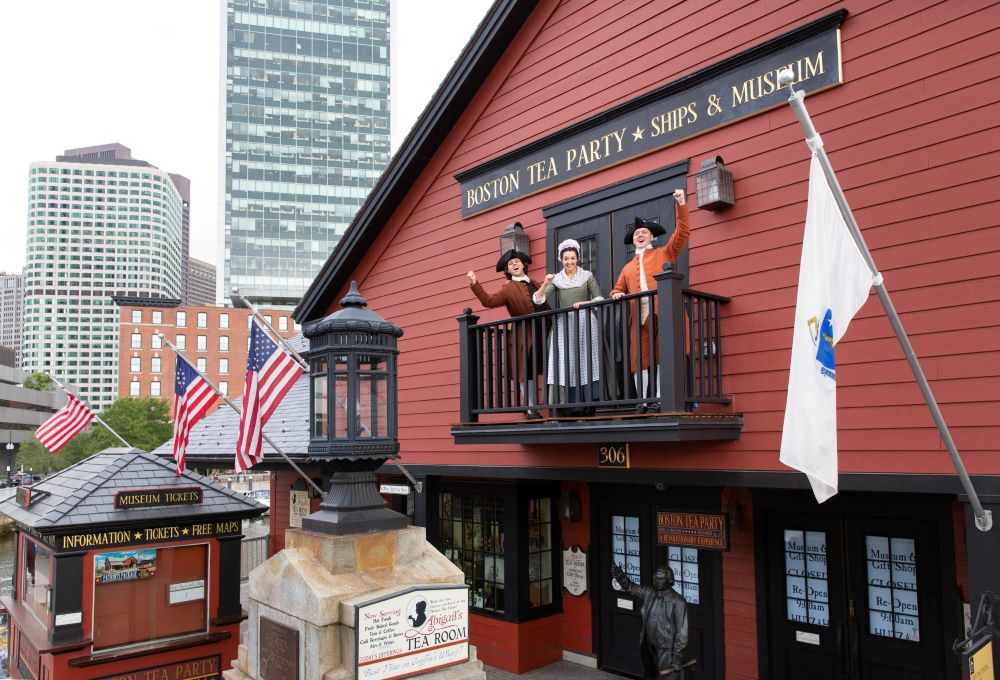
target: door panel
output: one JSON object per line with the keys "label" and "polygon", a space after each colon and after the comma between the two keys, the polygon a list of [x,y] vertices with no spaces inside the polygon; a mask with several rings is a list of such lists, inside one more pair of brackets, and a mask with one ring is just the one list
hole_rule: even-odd
{"label": "door panel", "polygon": [[792,516],[785,512],[768,512],[766,529],[767,559],[768,619],[774,678],[822,680],[840,678],[843,638],[846,615],[840,521],[836,518],[798,513]]}
{"label": "door panel", "polygon": [[555,273],[561,270],[562,266],[557,252],[559,243],[566,239],[572,238],[581,244],[579,267],[590,271],[596,279],[603,295],[607,296],[613,283],[611,268],[612,252],[609,229],[610,220],[606,214],[554,230],[554,240],[550,249],[546,273]]}
{"label": "door panel", "polygon": [[620,564],[633,582],[647,582],[651,581],[651,555],[652,535],[648,505],[606,502],[602,502],[597,517],[601,517],[600,536],[600,555],[604,556],[603,563],[598,565],[596,573],[599,585],[601,614],[600,621],[600,660],[602,668],[638,677],[644,675],[639,646],[641,616],[639,604],[621,591],[610,575],[611,562]]}
{"label": "door panel", "polygon": [[720,612],[716,602],[718,583],[717,579],[721,569],[721,556],[719,552],[667,545],[658,547],[655,567],[666,563],[673,569],[675,576],[674,589],[684,597],[688,604],[688,619],[689,635],[686,657],[699,662],[687,673],[688,680],[705,680],[717,678],[717,623],[716,619]]}

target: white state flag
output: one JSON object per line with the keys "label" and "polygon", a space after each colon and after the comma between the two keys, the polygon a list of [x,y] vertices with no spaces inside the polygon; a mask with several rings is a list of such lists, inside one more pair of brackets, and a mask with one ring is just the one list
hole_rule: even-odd
{"label": "white state flag", "polygon": [[873,282],[873,277],[850,233],[838,208],[817,155],[813,154],[810,170],[808,205],[804,233],[794,323],[790,373],[780,452],[780,462],[804,473],[808,478],[818,502],[823,502],[837,493],[838,477],[836,409],[836,368],[834,350],[854,315],[864,305]]}

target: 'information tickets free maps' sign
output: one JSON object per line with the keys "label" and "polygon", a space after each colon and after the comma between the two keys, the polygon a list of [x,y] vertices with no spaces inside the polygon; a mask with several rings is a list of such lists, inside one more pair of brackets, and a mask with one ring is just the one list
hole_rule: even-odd
{"label": "'information tickets free maps' sign", "polygon": [[468,586],[462,585],[415,587],[386,597],[356,605],[356,652],[358,680],[387,680],[407,677],[469,661],[469,604]]}

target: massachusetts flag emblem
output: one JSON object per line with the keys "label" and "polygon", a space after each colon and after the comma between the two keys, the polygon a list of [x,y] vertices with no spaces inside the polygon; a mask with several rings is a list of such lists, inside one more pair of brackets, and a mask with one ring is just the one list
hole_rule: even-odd
{"label": "massachusetts flag emblem", "polygon": [[814,153],[811,161],[808,205],[803,242],[793,331],[792,354],[780,454],[781,462],[806,474],[819,503],[837,494],[838,476],[836,406],[836,372],[835,349],[853,317],[866,300],[873,282],[873,276],[842,217],[817,157]]}

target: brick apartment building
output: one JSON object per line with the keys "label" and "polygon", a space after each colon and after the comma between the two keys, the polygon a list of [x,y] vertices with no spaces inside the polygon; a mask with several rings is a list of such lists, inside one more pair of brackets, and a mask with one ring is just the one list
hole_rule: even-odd
{"label": "brick apartment building", "polygon": [[[226,394],[241,395],[245,375],[251,314],[249,309],[212,306],[183,306],[178,299],[169,300],[128,297],[114,297],[120,309],[120,343],[118,377],[118,397],[173,397],[175,356],[169,348],[161,344],[156,334],[161,333],[180,350]],[[291,338],[300,328],[292,319],[289,310],[260,310],[282,337]]]}

